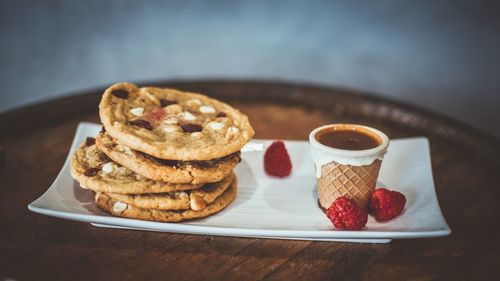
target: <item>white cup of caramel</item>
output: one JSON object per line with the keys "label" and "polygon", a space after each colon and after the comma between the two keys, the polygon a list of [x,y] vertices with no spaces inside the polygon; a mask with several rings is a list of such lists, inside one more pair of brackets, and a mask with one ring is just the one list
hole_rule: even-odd
{"label": "white cup of caramel", "polygon": [[386,134],[376,129],[365,126],[353,124],[331,124],[317,128],[310,133],[309,138],[312,156],[315,164],[317,179],[317,188],[319,204],[322,208],[327,209],[335,199],[341,196],[345,196],[354,200],[361,208],[366,206],[375,187],[382,161],[389,145],[389,139]]}

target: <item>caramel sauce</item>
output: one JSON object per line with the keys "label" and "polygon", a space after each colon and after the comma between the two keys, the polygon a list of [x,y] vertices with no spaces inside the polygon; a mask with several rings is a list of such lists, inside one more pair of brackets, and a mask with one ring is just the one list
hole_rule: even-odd
{"label": "caramel sauce", "polygon": [[324,145],[334,148],[348,150],[362,150],[371,149],[381,145],[381,140],[377,137],[364,132],[359,131],[355,129],[334,129],[328,128],[317,133],[316,136],[317,141]]}

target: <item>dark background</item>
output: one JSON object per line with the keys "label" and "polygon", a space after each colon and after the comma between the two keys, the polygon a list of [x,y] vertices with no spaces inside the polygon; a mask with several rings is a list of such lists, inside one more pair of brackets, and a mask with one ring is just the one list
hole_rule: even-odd
{"label": "dark background", "polygon": [[119,81],[138,81],[160,79],[227,78],[274,79],[323,84],[364,91],[424,107],[460,120],[500,137],[500,7],[496,1],[221,1],[42,1],[0,1],[0,80],[2,87],[0,98],[0,111],[7,111],[23,105],[64,95],[83,89],[107,85]]}

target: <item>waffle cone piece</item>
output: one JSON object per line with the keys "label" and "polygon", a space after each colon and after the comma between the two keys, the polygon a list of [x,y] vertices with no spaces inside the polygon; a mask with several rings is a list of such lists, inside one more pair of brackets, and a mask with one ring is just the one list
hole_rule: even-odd
{"label": "waffle cone piece", "polygon": [[326,209],[329,208],[333,201],[338,197],[345,196],[354,200],[361,208],[366,206],[375,187],[382,160],[376,160],[369,165],[357,166],[347,165],[343,165],[333,161],[321,167],[321,176],[317,182],[317,188],[320,206]]}

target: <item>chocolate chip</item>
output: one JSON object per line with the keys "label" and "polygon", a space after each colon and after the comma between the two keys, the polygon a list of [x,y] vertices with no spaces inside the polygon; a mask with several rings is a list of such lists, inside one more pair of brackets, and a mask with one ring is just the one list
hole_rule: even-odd
{"label": "chocolate chip", "polygon": [[87,137],[86,140],[85,144],[87,145],[85,146],[90,146],[95,144],[95,138],[91,137]]}
{"label": "chocolate chip", "polygon": [[179,162],[174,160],[168,160],[157,158],[151,155],[138,151],[137,152],[145,158],[163,165],[168,166],[177,166]]}
{"label": "chocolate chip", "polygon": [[177,102],[172,100],[164,99],[160,99],[160,103],[161,107],[165,107],[173,104],[176,104]]}
{"label": "chocolate chip", "polygon": [[151,131],[153,129],[151,125],[148,121],[140,119],[135,120],[129,121],[129,124],[132,125],[144,128]]}
{"label": "chocolate chip", "polygon": [[224,112],[221,112],[217,113],[216,117],[226,117],[227,116]]}
{"label": "chocolate chip", "polygon": [[106,130],[104,126],[102,126],[101,129],[100,133],[105,133],[106,131]]}
{"label": "chocolate chip", "polygon": [[202,129],[201,125],[189,123],[181,123],[180,125],[184,132],[190,132],[190,133],[194,132],[198,132],[202,131]]}
{"label": "chocolate chip", "polygon": [[99,171],[99,169],[95,168],[91,168],[89,169],[86,171],[85,171],[84,175],[88,177],[93,177],[93,176],[97,175],[97,174]]}
{"label": "chocolate chip", "polygon": [[105,147],[109,149],[113,149],[118,145],[115,143],[107,143],[103,145],[105,146]]}
{"label": "chocolate chip", "polygon": [[123,99],[127,99],[129,94],[126,90],[118,89],[119,90],[114,90],[110,93],[113,95],[118,98]]}
{"label": "chocolate chip", "polygon": [[105,154],[103,153],[99,155],[99,157],[100,161],[105,163],[113,161]]}

